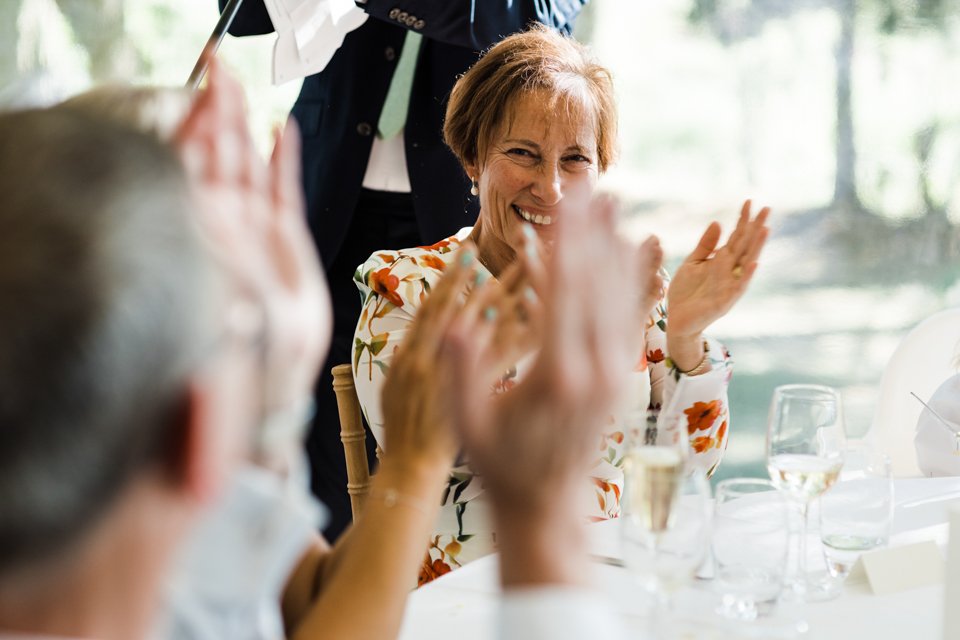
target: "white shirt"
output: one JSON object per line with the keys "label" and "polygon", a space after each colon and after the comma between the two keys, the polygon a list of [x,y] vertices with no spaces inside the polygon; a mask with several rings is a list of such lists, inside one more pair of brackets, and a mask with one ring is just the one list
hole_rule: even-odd
{"label": "white shirt", "polygon": [[619,640],[627,638],[625,631],[619,622],[618,614],[598,594],[586,589],[556,586],[506,590],[501,601],[498,640],[580,640],[591,638],[606,640]]}
{"label": "white shirt", "polygon": [[381,191],[408,193],[412,191],[408,175],[403,131],[388,140],[381,140],[378,135],[374,140],[362,184],[364,188]]}

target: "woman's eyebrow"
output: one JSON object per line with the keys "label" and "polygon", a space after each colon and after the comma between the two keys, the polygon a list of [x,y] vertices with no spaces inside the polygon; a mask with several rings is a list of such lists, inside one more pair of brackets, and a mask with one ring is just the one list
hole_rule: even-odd
{"label": "woman's eyebrow", "polygon": [[538,144],[530,140],[526,139],[515,139],[511,138],[504,141],[507,143],[516,144],[521,144],[532,147],[538,149],[541,147]]}

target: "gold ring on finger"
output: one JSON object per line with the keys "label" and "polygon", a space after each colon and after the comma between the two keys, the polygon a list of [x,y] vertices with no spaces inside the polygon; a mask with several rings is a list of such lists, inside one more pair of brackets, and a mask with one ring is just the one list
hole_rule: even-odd
{"label": "gold ring on finger", "polygon": [[743,274],[743,269],[741,265],[737,264],[733,268],[731,273],[734,278],[739,280]]}

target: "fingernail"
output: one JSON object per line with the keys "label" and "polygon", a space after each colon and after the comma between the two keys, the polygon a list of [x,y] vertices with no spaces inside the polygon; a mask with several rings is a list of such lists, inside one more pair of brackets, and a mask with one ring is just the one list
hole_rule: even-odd
{"label": "fingernail", "polygon": [[482,269],[478,269],[475,274],[474,281],[475,279],[475,285],[479,286],[485,282],[489,277],[489,273]]}
{"label": "fingernail", "polygon": [[531,226],[525,225],[523,228],[525,237],[524,248],[527,255],[530,259],[535,260],[539,257],[538,256],[535,234]]}
{"label": "fingernail", "polygon": [[537,297],[536,293],[532,287],[528,286],[524,289],[524,294],[527,300],[531,302],[537,302]]}
{"label": "fingernail", "polygon": [[468,249],[462,249],[460,252],[460,264],[465,267],[473,263],[474,259],[474,255],[472,250]]}
{"label": "fingernail", "polygon": [[497,312],[496,308],[492,307],[488,307],[483,311],[484,318],[487,322],[491,322],[495,320],[497,316]]}

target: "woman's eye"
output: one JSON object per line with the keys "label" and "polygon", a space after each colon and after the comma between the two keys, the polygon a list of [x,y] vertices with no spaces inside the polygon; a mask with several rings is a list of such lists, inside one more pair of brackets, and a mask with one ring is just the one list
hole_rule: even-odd
{"label": "woman's eye", "polygon": [[564,161],[568,162],[579,163],[591,163],[591,160],[585,156],[581,154],[574,154],[564,158]]}
{"label": "woman's eye", "polygon": [[535,157],[533,153],[526,149],[520,148],[512,148],[507,151],[508,154],[517,156],[522,157],[530,158]]}

